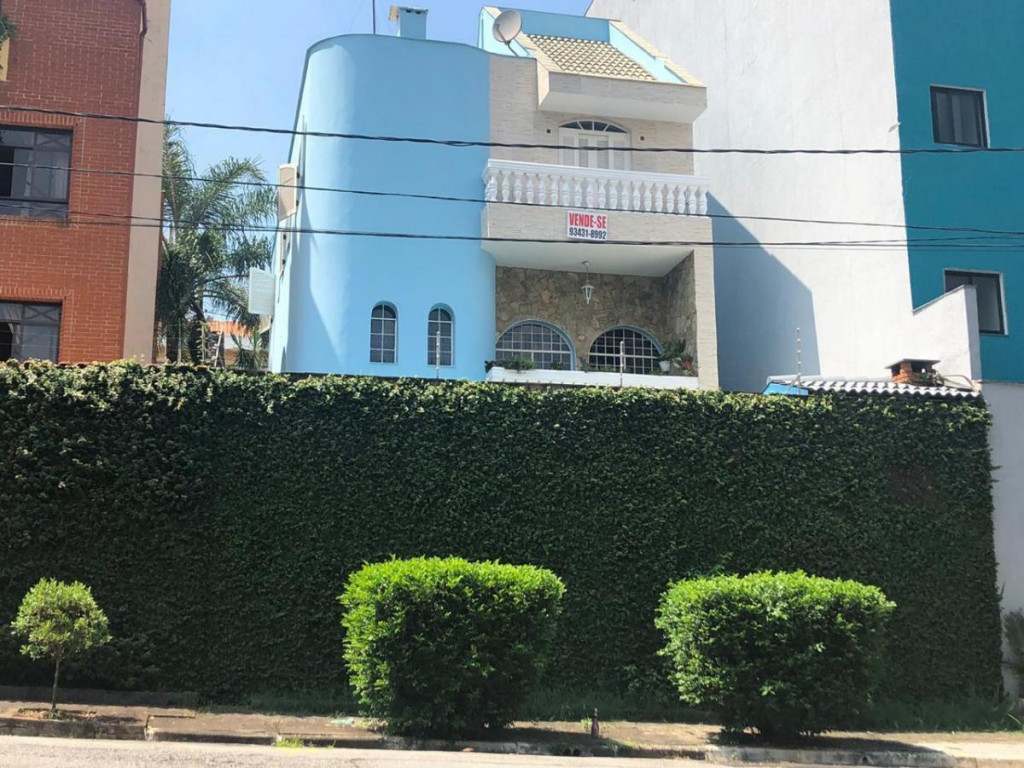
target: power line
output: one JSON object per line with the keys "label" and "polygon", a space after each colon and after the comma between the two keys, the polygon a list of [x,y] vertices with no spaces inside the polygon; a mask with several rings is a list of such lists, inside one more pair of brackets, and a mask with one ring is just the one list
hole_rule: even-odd
{"label": "power line", "polygon": [[[824,225],[903,229],[919,231],[956,232],[979,234],[1015,236],[1024,236],[1024,230],[1005,230],[971,227],[907,224],[750,215],[706,213],[702,214],[668,211],[633,211],[605,206],[574,205],[549,203],[543,205],[521,201],[452,196],[431,194],[301,185],[287,185],[266,181],[243,181],[230,182],[235,186],[349,194],[361,196],[392,197],[433,201],[481,204],[492,204],[574,210],[581,208],[605,212],[641,213],[651,215],[728,220],[743,220]],[[24,163],[0,162],[0,167],[16,167],[122,177],[135,177],[200,182],[220,182],[221,180],[192,175],[171,175],[66,166],[52,166]]]}
{"label": "power line", "polygon": [[[301,130],[248,125],[146,118],[142,117],[0,104],[0,110],[87,119],[95,119],[133,123],[283,135],[429,145],[463,148],[477,147],[523,149],[578,150],[577,146],[557,144],[482,141]],[[718,154],[783,155],[933,155],[1024,153],[1024,147],[944,147],[885,149],[880,148],[842,149],[798,149],[657,147],[587,147],[588,151],[644,153]]]}
{"label": "power line", "polygon": [[[963,241],[986,238],[941,238],[912,241],[897,240],[797,241],[763,242],[759,241],[637,240],[590,241],[555,238],[521,238],[478,235],[465,235],[346,230],[318,228],[295,228],[286,230],[288,234],[302,234],[397,239],[479,242],[619,246],[678,247],[780,247],[863,250],[901,250],[914,243],[924,243],[923,249],[987,250],[1024,251],[1024,243],[980,243]],[[75,220],[66,223],[82,226],[164,228],[165,222],[158,218],[94,212],[72,211],[69,215],[118,219],[118,221],[97,221]],[[195,226],[211,231],[277,234],[278,227],[222,224],[208,225],[193,220],[177,223],[183,226]],[[50,220],[39,218],[27,218],[21,223],[31,225],[54,224]]]}

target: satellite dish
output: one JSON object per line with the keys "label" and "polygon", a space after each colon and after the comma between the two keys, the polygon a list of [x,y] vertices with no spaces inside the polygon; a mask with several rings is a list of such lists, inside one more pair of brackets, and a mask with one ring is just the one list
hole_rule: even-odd
{"label": "satellite dish", "polygon": [[492,30],[494,38],[499,42],[503,43],[511,48],[511,43],[520,33],[522,29],[522,18],[520,13],[515,10],[508,10],[501,13],[495,20]]}

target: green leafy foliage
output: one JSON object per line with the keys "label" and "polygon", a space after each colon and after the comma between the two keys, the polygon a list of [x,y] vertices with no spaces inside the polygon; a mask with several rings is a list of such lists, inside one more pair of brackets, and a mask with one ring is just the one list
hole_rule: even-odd
{"label": "green leafy foliage", "polygon": [[35,660],[52,659],[55,663],[51,709],[56,709],[56,698],[61,662],[108,642],[110,638],[107,617],[96,603],[89,587],[77,581],[70,584],[44,578],[27,592],[12,624],[13,634],[24,641],[20,653]]}
{"label": "green leafy foliage", "polygon": [[1,12],[0,13],[0,44],[1,44],[10,39],[16,39],[19,32],[17,25],[10,20],[8,16]]}
{"label": "green leafy foliage", "polygon": [[353,686],[368,714],[385,720],[390,731],[411,736],[472,736],[509,725],[523,705],[542,668],[556,629],[564,585],[551,571],[534,567],[472,562],[456,558],[418,558],[368,565],[352,575],[340,600],[345,609],[345,656]]}
{"label": "green leafy foliage", "polygon": [[[88,582],[104,600],[115,640],[91,656],[89,668],[68,668],[69,685],[194,690],[215,698],[345,687],[336,598],[349,575],[368,562],[425,555],[534,564],[554,571],[566,584],[563,612],[544,685],[551,690],[629,691],[650,698],[672,696],[653,618],[668,582],[706,574],[796,570],[877,585],[900,607],[893,613],[880,698],[921,701],[992,695],[1001,684],[1000,621],[993,541],[987,411],[981,403],[893,397],[767,397],[705,392],[588,389],[540,391],[486,384],[244,374],[183,368],[146,369],[130,364],[72,368],[0,364],[0,617],[12,617],[22,594],[43,575]],[[20,659],[12,639],[0,632],[0,680],[13,684],[40,681],[38,669]]]}
{"label": "green leafy foliage", "polygon": [[24,641],[21,652],[34,660],[45,659],[67,658],[108,642],[110,638],[107,617],[97,605],[89,588],[80,582],[66,583],[44,578],[26,593],[12,626],[13,633]]}
{"label": "green leafy foliage", "polygon": [[668,639],[664,653],[672,662],[672,678],[684,703],[713,710],[727,729],[739,731],[752,727],[767,737],[789,737],[851,726],[868,702],[882,657],[884,630],[894,606],[879,589],[852,581],[816,578],[799,571],[792,573],[761,572],[745,576],[722,576],[680,581],[664,593],[656,623]]}
{"label": "green leafy foliage", "polygon": [[241,365],[254,368],[263,362],[259,317],[248,312],[245,281],[251,267],[267,268],[273,257],[272,239],[259,231],[275,219],[276,191],[268,185],[258,159],[230,157],[198,173],[181,127],[168,125],[165,129],[162,188],[166,229],[162,237],[156,297],[156,316],[159,334],[165,341],[168,361],[177,362],[187,358],[197,363],[208,361],[202,346],[203,333],[211,308],[238,322],[246,330]]}

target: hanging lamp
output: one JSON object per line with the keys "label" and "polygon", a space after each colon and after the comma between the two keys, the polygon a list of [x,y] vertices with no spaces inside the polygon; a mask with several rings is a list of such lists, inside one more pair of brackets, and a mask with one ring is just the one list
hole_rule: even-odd
{"label": "hanging lamp", "polygon": [[590,305],[594,290],[594,287],[590,281],[589,261],[583,261],[582,264],[586,270],[586,283],[581,287],[585,300],[586,304]]}

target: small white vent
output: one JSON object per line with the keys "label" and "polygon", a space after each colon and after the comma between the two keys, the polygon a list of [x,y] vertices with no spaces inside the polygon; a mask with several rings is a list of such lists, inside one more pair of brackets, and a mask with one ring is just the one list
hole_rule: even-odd
{"label": "small white vent", "polygon": [[293,164],[284,164],[279,167],[279,182],[277,202],[278,206],[278,220],[283,221],[297,213],[298,197],[298,167]]}
{"label": "small white vent", "polygon": [[253,314],[268,316],[273,314],[275,294],[275,278],[272,273],[256,268],[251,268],[249,274],[248,299],[248,311]]}

